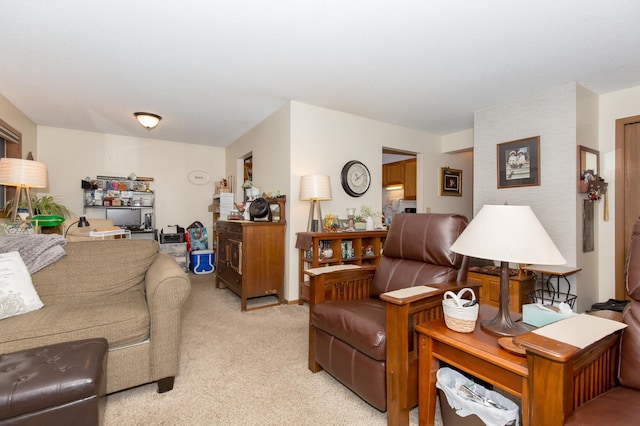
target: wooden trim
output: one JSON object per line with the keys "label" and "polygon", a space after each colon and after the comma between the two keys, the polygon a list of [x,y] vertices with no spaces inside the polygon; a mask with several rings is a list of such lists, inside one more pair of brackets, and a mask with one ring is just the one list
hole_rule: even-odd
{"label": "wooden trim", "polygon": [[615,201],[614,205],[615,211],[614,242],[615,264],[615,298],[622,301],[625,297],[625,266],[626,258],[625,241],[626,237],[624,229],[625,213],[625,125],[640,121],[640,115],[624,118],[616,120],[615,129]]}
{"label": "wooden trim", "polygon": [[[22,136],[21,132],[16,129],[8,124],[4,120],[0,119],[0,126],[4,127],[8,129],[17,135],[19,139],[19,143],[7,142],[6,145],[6,157],[11,158],[22,158]],[[5,196],[6,200],[10,200],[15,198],[16,187],[6,186]]]}

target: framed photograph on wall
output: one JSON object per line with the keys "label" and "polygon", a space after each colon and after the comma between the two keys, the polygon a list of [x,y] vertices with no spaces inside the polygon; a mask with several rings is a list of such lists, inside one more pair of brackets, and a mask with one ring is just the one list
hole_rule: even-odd
{"label": "framed photograph on wall", "polygon": [[447,168],[449,167],[441,167],[440,170],[440,196],[462,196],[462,170]]}
{"label": "framed photograph on wall", "polygon": [[540,136],[527,138],[503,143],[497,145],[497,157],[498,171],[497,184],[498,188],[502,188],[526,186],[540,186]]}

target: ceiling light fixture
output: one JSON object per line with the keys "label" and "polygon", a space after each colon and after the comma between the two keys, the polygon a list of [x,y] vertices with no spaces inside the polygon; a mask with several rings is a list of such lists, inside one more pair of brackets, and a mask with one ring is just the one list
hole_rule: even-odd
{"label": "ceiling light fixture", "polygon": [[161,121],[162,117],[156,114],[145,112],[135,112],[134,115],[139,123],[148,130],[155,128],[159,123]]}

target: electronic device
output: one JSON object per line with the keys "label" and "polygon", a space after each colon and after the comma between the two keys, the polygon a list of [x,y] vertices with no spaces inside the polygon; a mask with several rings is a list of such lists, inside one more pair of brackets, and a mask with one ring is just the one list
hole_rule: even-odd
{"label": "electronic device", "polygon": [[141,212],[140,209],[134,209],[124,208],[112,209],[106,208],[106,218],[111,220],[115,226],[128,229],[140,229],[142,226]]}

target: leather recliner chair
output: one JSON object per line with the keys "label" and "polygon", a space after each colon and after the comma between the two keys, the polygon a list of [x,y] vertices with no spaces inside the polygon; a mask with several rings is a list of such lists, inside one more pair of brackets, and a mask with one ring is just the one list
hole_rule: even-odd
{"label": "leather recliner chair", "polygon": [[617,373],[618,385],[581,405],[571,413],[565,424],[569,425],[640,424],[640,279],[640,219],[634,224],[626,264],[626,288],[630,301],[623,313],[623,320],[627,325],[622,334],[620,346]]}
{"label": "leather recliner chair", "polygon": [[[417,404],[418,386],[417,337],[413,326],[424,321],[442,317],[442,296],[448,289],[456,292],[465,287],[478,287],[474,284],[467,284],[468,258],[450,251],[450,247],[466,227],[467,218],[454,214],[401,214],[394,217],[384,245],[383,254],[378,266],[323,273],[310,277],[309,369],[314,372],[324,369],[374,407],[387,413],[388,424],[409,424],[409,410]],[[402,296],[385,292],[426,284],[439,290],[427,294]]]}

